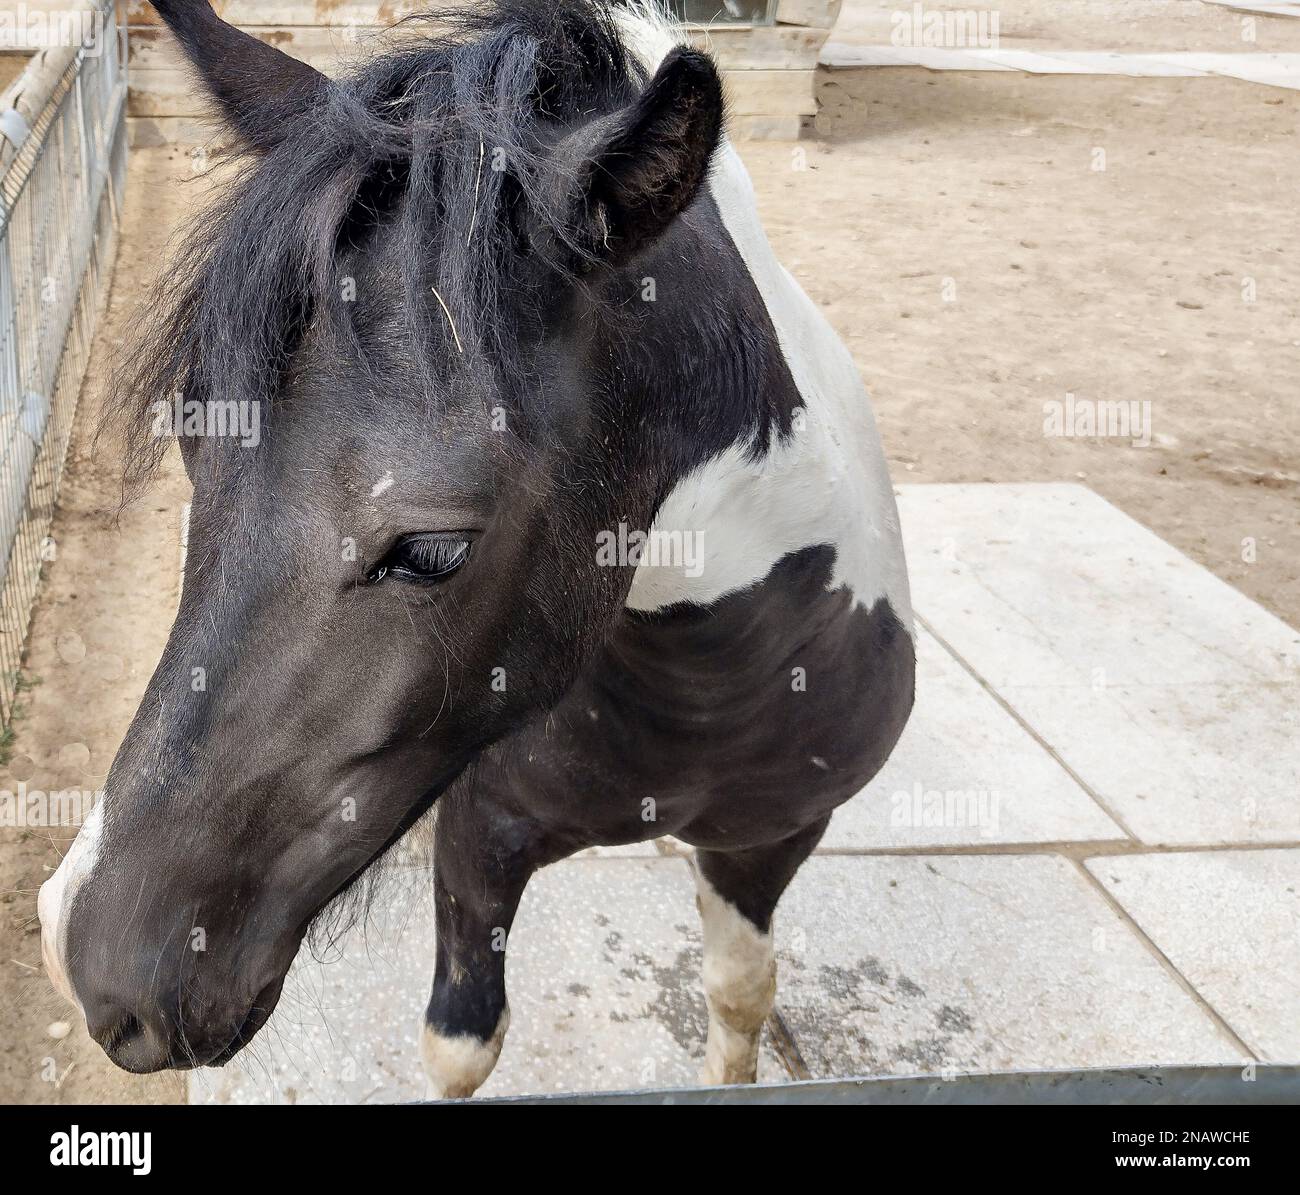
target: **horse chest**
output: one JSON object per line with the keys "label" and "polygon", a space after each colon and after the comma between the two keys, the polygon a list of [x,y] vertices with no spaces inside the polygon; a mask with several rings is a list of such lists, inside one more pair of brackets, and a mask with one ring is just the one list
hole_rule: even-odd
{"label": "horse chest", "polygon": [[650,614],[630,611],[591,671],[547,718],[526,730],[495,757],[496,773],[488,785],[523,814],[539,819],[585,845],[630,842],[676,833],[701,845],[770,840],[825,814],[853,795],[878,768],[899,734],[912,702],[913,645],[910,636],[886,600],[866,609],[844,588],[828,588],[836,553],[820,544],[785,556],[761,583],[705,606],[681,605]]}

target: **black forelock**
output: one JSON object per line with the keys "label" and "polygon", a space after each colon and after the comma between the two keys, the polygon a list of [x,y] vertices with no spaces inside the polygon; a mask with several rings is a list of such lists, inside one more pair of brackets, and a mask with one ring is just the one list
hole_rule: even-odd
{"label": "black forelock", "polygon": [[509,273],[522,220],[562,229],[561,192],[547,176],[546,144],[558,130],[593,118],[631,100],[645,76],[620,39],[613,0],[491,0],[468,9],[405,22],[436,21],[436,29],[391,49],[324,88],[317,104],[299,116],[277,147],[243,163],[239,176],[188,232],[153,302],[147,322],[117,378],[118,403],[105,416],[105,429],[125,437],[128,487],[147,480],[165,455],[168,440],[152,435],[151,405],[179,393],[190,401],[258,401],[267,412],[309,324],[346,337],[352,324],[340,296],[339,256],[385,216],[393,216],[415,365],[429,367],[454,340],[456,354],[508,364],[514,344],[510,321],[523,298]]}

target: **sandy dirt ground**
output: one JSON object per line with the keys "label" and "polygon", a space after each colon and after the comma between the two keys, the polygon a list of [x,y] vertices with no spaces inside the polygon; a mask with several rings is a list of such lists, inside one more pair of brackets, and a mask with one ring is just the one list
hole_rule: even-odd
{"label": "sandy dirt ground", "polygon": [[[137,305],[157,269],[162,242],[194,203],[199,184],[181,185],[192,172],[188,157],[177,149],[132,157],[117,268],[108,305],[93,352],[52,534],[59,554],[47,569],[31,630],[25,673],[32,688],[18,719],[11,758],[0,771],[0,788],[13,792],[21,781],[31,791],[99,790],[163,646],[178,596],[180,514],[188,489],[183,474],[173,470],[142,500],[120,514],[120,473],[109,455],[95,451],[93,434],[111,363],[129,335]],[[0,1103],[80,1103],[171,1102],[184,1097],[180,1078],[138,1079],[113,1069],[79,1025],[66,1039],[51,1036],[49,1028],[76,1021],[42,973],[34,892],[57,865],[76,828],[45,831],[0,829]]]}
{"label": "sandy dirt ground", "polygon": [[[1295,384],[1300,366],[1300,234],[1292,199],[1300,182],[1300,94],[1222,79],[1129,79],[883,71],[834,71],[822,80],[821,140],[802,158],[787,147],[756,145],[749,150],[770,234],[788,264],[846,338],[869,383],[898,481],[1080,480],[1291,623],[1300,623],[1300,422]],[[1044,436],[1045,403],[1064,403],[1070,393],[1080,400],[1149,403],[1151,444]]]}
{"label": "sandy dirt ground", "polygon": [[[898,482],[1080,480],[1291,622],[1300,625],[1300,415],[1294,390],[1300,373],[1300,233],[1293,202],[1300,190],[1299,95],[1217,79],[1175,80],[939,74],[893,70],[823,72],[818,142],[745,146],[770,234],[782,256],[846,338],[868,380]],[[88,418],[104,396],[108,356],[121,345],[167,234],[203,198],[185,153],[152,149],[133,156],[122,248],[109,313],[96,350],[54,533],[59,546],[34,620],[28,672],[34,683],[0,787],[99,788],[163,643],[177,596],[177,534],[186,483],[175,470],[115,524],[118,488],[112,461],[91,451]],[[163,1102],[183,1097],[178,1078],[134,1079],[112,1070],[80,1028],[57,1040],[47,1030],[67,1015],[41,974],[34,896],[72,834],[0,831],[0,1102]],[[1079,399],[1150,402],[1152,445],[1044,436],[1044,403]],[[1255,563],[1242,560],[1247,539],[1256,543]]]}
{"label": "sandy dirt ground", "polygon": [[7,88],[22,72],[30,59],[29,55],[11,52],[9,53],[0,53],[0,90]]}

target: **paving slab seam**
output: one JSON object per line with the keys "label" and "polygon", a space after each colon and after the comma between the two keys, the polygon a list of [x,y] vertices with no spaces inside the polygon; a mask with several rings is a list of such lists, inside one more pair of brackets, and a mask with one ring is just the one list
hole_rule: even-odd
{"label": "paving slab seam", "polygon": [[1062,855],[1075,860],[1094,858],[1173,854],[1292,850],[1300,850],[1300,841],[1176,844],[1149,844],[1134,840],[1077,841],[929,845],[870,848],[836,847],[818,849],[816,855],[820,857],[887,857],[1012,855]]}
{"label": "paving slab seam", "polygon": [[1264,1061],[1238,1034],[1226,1019],[1187,978],[1152,938],[1101,882],[1077,859],[1068,860],[1093,891],[1100,895],[1113,912],[1181,988],[1205,1014],[1234,1047],[1240,1050],[1243,1061]]}
{"label": "paving slab seam", "polygon": [[971,664],[939,633],[935,627],[918,612],[914,612],[915,619],[939,644],[1031,737],[1101,809],[1134,843],[1140,843],[1140,838],[1114,808],[1065,761],[1057,751]]}
{"label": "paving slab seam", "polygon": [[[1220,680],[1200,681],[1140,682],[1125,680],[1122,685],[1124,689],[1145,692],[1212,690],[1221,689],[1225,682]],[[1013,685],[1017,691],[1052,692],[1066,692],[1080,688],[1076,683],[1032,684],[1017,682]],[[1262,690],[1300,690],[1300,681],[1288,680],[1252,680],[1253,687]]]}

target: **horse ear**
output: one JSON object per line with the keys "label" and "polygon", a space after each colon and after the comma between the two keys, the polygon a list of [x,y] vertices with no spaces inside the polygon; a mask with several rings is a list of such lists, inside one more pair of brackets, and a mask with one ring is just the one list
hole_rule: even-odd
{"label": "horse ear", "polygon": [[567,176],[575,181],[569,196],[569,237],[592,259],[618,266],[655,241],[693,200],[704,182],[722,131],[724,105],[721,82],[711,58],[691,49],[679,48],[671,52],[641,95],[629,107],[599,120],[572,135],[560,155]]}
{"label": "horse ear", "polygon": [[273,149],[283,138],[286,125],[296,115],[313,105],[329,81],[319,71],[219,19],[207,0],[151,0],[155,9],[179,42],[235,132],[251,148],[262,151]]}

